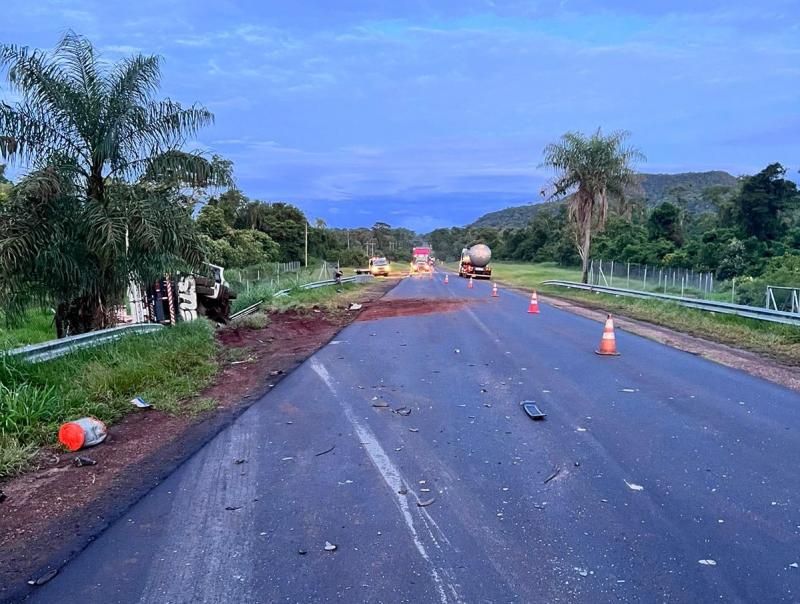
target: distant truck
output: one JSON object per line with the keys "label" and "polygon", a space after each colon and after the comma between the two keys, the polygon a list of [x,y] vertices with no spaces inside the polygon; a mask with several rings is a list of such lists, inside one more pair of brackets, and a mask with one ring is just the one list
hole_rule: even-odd
{"label": "distant truck", "polygon": [[432,261],[430,253],[430,248],[426,247],[414,247],[412,250],[412,257],[410,267],[411,274],[420,273],[428,273],[432,272]]}
{"label": "distant truck", "polygon": [[492,268],[488,265],[491,259],[491,250],[487,245],[481,244],[476,244],[469,248],[463,248],[459,265],[459,276],[465,278],[470,278],[468,277],[491,279]]}
{"label": "distant truck", "polygon": [[389,276],[390,272],[390,264],[385,257],[373,257],[369,259],[368,268],[355,268],[355,274],[371,274],[374,276]]}

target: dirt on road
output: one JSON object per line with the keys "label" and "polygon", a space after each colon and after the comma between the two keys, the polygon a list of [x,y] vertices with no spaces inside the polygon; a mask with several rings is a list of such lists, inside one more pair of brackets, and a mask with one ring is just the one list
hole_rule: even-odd
{"label": "dirt on road", "polygon": [[[344,292],[331,305],[269,313],[266,328],[226,327],[218,331],[221,368],[212,386],[201,393],[200,398],[214,400],[215,409],[201,414],[172,415],[156,410],[134,412],[110,428],[107,440],[99,446],[74,454],[54,446],[41,452],[37,460],[38,469],[0,485],[6,497],[0,504],[0,602],[16,600],[27,579],[34,579],[63,564],[81,550],[97,535],[256,401],[283,377],[330,340],[345,326],[357,318],[359,313],[346,310],[351,301],[358,301],[366,312],[378,312],[382,304],[380,298],[396,284],[397,280],[380,280],[359,289]],[[75,467],[74,461],[79,456],[91,458],[97,465]]]}

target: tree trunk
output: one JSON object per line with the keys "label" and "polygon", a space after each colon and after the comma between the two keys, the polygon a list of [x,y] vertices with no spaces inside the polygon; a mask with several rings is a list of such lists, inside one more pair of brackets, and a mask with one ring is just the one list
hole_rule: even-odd
{"label": "tree trunk", "polygon": [[102,174],[102,163],[92,166],[88,184],[88,189],[87,193],[89,198],[93,199],[101,203],[104,203],[104,180]]}
{"label": "tree trunk", "polygon": [[113,314],[108,312],[102,300],[96,297],[85,296],[65,302],[61,302],[56,309],[55,321],[58,338],[85,333],[112,326],[114,322]]}

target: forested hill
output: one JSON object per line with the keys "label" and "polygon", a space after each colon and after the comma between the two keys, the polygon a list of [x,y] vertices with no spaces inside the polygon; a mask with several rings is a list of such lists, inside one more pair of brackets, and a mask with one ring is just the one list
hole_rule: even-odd
{"label": "forested hill", "polygon": [[[639,174],[639,186],[629,193],[632,198],[642,199],[648,207],[653,207],[665,201],[685,202],[689,210],[695,212],[710,209],[701,197],[707,188],[719,186],[728,187],[735,186],[738,181],[735,177],[724,171],[710,171],[708,172],[693,172],[674,174]],[[526,225],[541,208],[548,204],[532,203],[527,205],[511,207],[488,213],[482,216],[469,226],[474,227],[520,227]]]}

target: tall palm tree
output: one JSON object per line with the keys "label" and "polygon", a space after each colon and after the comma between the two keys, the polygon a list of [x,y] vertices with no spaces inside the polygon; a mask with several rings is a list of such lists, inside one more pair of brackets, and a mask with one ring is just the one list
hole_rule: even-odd
{"label": "tall palm tree", "polygon": [[193,231],[190,204],[181,192],[230,182],[230,164],[215,157],[212,162],[199,155],[181,150],[187,139],[212,122],[214,115],[199,105],[185,108],[170,99],[155,100],[160,84],[160,58],[138,54],[111,65],[103,61],[88,40],[69,31],[51,53],[13,45],[0,45],[0,70],[6,69],[9,88],[20,97],[15,104],[0,102],[0,158],[18,164],[29,172],[0,211],[0,302],[12,317],[33,300],[55,304],[58,336],[103,327],[113,322],[113,307],[121,302],[129,279],[147,280],[178,263],[197,265],[203,257]]}
{"label": "tall palm tree", "polygon": [[605,136],[599,128],[591,137],[578,132],[566,132],[559,142],[545,146],[543,166],[556,170],[557,174],[551,185],[550,200],[568,197],[569,215],[575,226],[576,244],[582,263],[582,282],[587,283],[592,230],[602,231],[605,227],[610,197],[625,197],[625,188],[635,183],[635,173],[631,165],[636,161],[644,161],[644,155],[636,148],[624,146],[629,133],[620,130]]}

